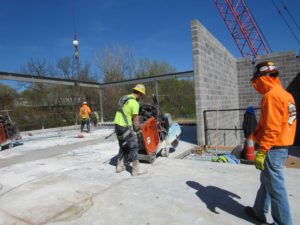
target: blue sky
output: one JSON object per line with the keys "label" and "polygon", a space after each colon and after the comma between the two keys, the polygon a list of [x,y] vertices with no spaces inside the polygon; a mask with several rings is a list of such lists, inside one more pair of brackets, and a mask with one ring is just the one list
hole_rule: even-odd
{"label": "blue sky", "polygon": [[[241,57],[239,52],[216,7],[212,0],[84,0],[74,0],[75,5],[76,25],[79,43],[79,52],[81,61],[90,63],[95,70],[95,55],[105,46],[127,46],[135,50],[136,58],[145,58],[167,62],[173,66],[179,71],[193,70],[192,59],[190,22],[196,18],[218,39],[237,57]],[[1,9],[0,18],[0,71],[18,72],[21,66],[27,63],[30,58],[37,59],[45,59],[50,63],[54,63],[61,57],[73,55],[74,49],[72,44],[74,32],[72,12],[72,0],[0,0]],[[298,54],[300,47],[292,36],[272,4],[272,0],[258,0],[254,1],[246,0],[248,5],[264,34],[273,51],[284,51],[293,50]],[[300,24],[300,0],[283,0],[296,20]],[[300,32],[294,27],[299,39]],[[279,6],[281,0],[276,0]]]}

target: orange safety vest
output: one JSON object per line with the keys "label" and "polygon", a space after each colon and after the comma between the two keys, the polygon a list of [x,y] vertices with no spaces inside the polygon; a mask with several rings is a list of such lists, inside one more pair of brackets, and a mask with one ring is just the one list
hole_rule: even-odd
{"label": "orange safety vest", "polygon": [[260,151],[266,152],[270,150],[273,146],[288,146],[293,145],[296,131],[296,108],[295,101],[292,95],[283,88],[280,81],[278,77],[262,76],[255,79],[252,83],[253,87],[261,94],[263,95],[261,102],[261,113],[259,122],[256,128],[254,134],[250,138],[260,146]]}
{"label": "orange safety vest", "polygon": [[91,110],[89,106],[85,105],[84,105],[80,108],[80,112],[79,112],[81,119],[88,119],[91,112]]}

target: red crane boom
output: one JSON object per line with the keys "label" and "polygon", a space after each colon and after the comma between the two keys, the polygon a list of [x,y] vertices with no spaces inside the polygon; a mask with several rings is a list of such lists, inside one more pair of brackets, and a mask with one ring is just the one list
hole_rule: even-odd
{"label": "red crane boom", "polygon": [[270,51],[259,30],[244,0],[213,0],[216,5],[231,34],[241,53],[244,58],[251,57],[255,59],[257,55],[268,54]]}

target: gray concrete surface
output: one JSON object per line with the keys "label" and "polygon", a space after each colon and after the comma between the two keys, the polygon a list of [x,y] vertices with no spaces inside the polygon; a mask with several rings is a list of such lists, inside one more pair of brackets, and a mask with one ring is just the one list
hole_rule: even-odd
{"label": "gray concrete surface", "polygon": [[[200,161],[179,159],[175,157],[194,146],[181,141],[175,152],[170,153],[169,159],[160,157],[152,164],[142,163],[141,168],[147,170],[147,174],[133,178],[128,171],[119,174],[115,174],[115,157],[118,147],[115,137],[103,139],[111,130],[99,130],[85,136],[81,139],[76,139],[75,133],[66,138],[66,133],[62,133],[57,137],[41,139],[30,137],[33,141],[26,142],[24,137],[24,145],[0,152],[0,225],[6,225],[40,225],[44,224],[62,225],[66,224],[79,225],[142,225],[223,224],[259,224],[247,217],[243,212],[243,207],[253,203],[259,184],[259,173],[253,166],[224,164]],[[285,169],[286,180],[294,224],[300,224],[298,216],[300,199],[299,192],[299,169]],[[45,157],[39,157],[32,159],[24,158],[13,162],[13,158],[27,155],[35,153],[45,152]],[[12,160],[10,164],[2,167],[4,160]],[[56,148],[55,154],[48,154]],[[69,146],[65,149],[66,142]],[[60,155],[58,149],[62,149]]]}

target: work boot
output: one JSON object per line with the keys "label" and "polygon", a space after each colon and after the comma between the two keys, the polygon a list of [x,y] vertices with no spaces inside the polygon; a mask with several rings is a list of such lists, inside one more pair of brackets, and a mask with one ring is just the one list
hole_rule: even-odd
{"label": "work boot", "polygon": [[139,167],[139,160],[134,160],[132,163],[132,176],[136,176],[141,175],[147,173],[147,171],[141,171]]}
{"label": "work boot", "polygon": [[125,170],[126,169],[125,166],[124,161],[124,157],[120,158],[122,159],[118,158],[116,169],[116,172],[119,173]]}
{"label": "work boot", "polygon": [[244,209],[245,213],[250,216],[263,223],[267,224],[267,220],[265,216],[262,218],[258,217],[255,212],[253,208],[254,207],[246,206]]}

